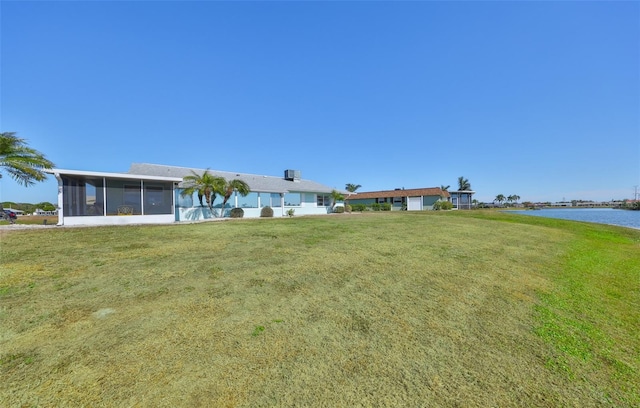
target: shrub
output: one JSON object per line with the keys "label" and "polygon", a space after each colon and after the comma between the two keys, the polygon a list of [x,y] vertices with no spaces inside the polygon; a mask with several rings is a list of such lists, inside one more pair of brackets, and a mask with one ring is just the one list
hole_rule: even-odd
{"label": "shrub", "polygon": [[269,206],[266,206],[261,209],[260,217],[273,217],[274,211],[273,213],[273,209]]}
{"label": "shrub", "polygon": [[293,217],[295,212],[295,209],[292,208],[292,209],[287,210],[286,214],[290,217]]}
{"label": "shrub", "polygon": [[381,207],[380,203],[372,203],[374,204],[370,204],[372,205],[370,206],[373,211],[380,211]]}
{"label": "shrub", "polygon": [[351,204],[352,211],[354,211],[361,212],[366,211],[366,205],[364,204],[353,204],[352,206]]}
{"label": "shrub", "polygon": [[450,210],[453,208],[453,204],[451,202],[447,201],[436,201],[438,202],[434,203],[433,208],[435,210]]}
{"label": "shrub", "polygon": [[343,206],[338,206],[334,208],[334,212],[337,213],[344,213],[345,211],[345,207]]}
{"label": "shrub", "polygon": [[352,212],[352,206],[347,204],[346,206],[345,204],[345,211],[346,211],[350,213]]}
{"label": "shrub", "polygon": [[243,218],[244,214],[244,210],[241,208],[232,208],[230,211],[230,217],[233,218]]}
{"label": "shrub", "polygon": [[391,203],[381,203],[380,206],[380,210],[383,211],[391,211]]}

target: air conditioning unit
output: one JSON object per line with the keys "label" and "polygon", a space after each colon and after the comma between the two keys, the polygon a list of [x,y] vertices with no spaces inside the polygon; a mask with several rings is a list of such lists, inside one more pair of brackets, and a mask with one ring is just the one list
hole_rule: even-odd
{"label": "air conditioning unit", "polygon": [[301,177],[301,172],[298,170],[285,170],[285,174],[284,177],[286,180],[293,181],[299,180]]}

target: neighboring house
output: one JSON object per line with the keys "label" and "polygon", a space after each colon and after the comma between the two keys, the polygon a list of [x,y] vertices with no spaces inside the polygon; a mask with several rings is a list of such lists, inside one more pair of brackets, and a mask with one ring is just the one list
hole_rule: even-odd
{"label": "neighboring house", "polygon": [[58,215],[58,211],[56,210],[51,211],[47,211],[37,208],[34,212],[33,214],[39,216],[53,216]]}
{"label": "neighboring house", "polygon": [[361,204],[370,205],[376,203],[391,203],[391,210],[398,210],[405,209],[411,211],[432,210],[434,204],[438,201],[448,201],[450,197],[449,192],[445,191],[438,187],[431,188],[406,189],[400,189],[369,192],[361,192],[353,194],[349,196],[345,195],[345,199],[350,204]]}
{"label": "neighboring house", "polygon": [[451,200],[454,209],[472,209],[473,203],[472,197],[475,192],[470,190],[463,190],[450,192]]}
{"label": "neighboring house", "polygon": [[[223,199],[219,196],[214,202],[214,215],[205,205],[201,207],[196,194],[183,198],[181,194],[183,177],[193,173],[201,174],[206,170],[162,165],[133,163],[127,173],[116,173],[55,169],[46,170],[58,179],[58,225],[98,225],[164,223],[209,219],[218,216]],[[251,192],[245,198],[235,193],[226,203],[224,211],[227,216],[231,208],[238,207],[243,208],[245,218],[260,217],[261,208],[268,206],[273,208],[275,217],[285,216],[289,209],[293,209],[296,215],[326,214],[331,212],[331,193],[333,188],[308,180],[301,179],[299,171],[287,170],[284,178],[268,176],[210,170],[211,174],[228,179],[241,179],[249,185]]]}

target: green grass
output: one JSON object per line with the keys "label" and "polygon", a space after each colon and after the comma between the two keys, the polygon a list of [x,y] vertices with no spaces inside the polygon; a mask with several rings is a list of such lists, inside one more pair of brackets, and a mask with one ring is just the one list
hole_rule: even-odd
{"label": "green grass", "polygon": [[640,231],[488,211],[389,213],[229,221],[187,225],[0,230],[0,406],[530,406],[619,407],[640,405]]}
{"label": "green grass", "polygon": [[[19,215],[15,221],[15,224],[32,225],[42,225],[46,221],[47,225],[56,225],[58,221],[58,216],[44,216],[28,215],[30,216]],[[11,223],[4,219],[0,219],[0,225],[8,225]]]}

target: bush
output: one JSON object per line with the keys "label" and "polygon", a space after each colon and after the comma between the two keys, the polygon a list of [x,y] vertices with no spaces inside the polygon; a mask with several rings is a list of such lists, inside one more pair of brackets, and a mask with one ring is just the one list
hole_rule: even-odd
{"label": "bush", "polygon": [[345,211],[345,207],[343,206],[337,206],[334,208],[334,212],[337,213],[344,213]]}
{"label": "bush", "polygon": [[438,202],[434,203],[433,208],[435,210],[450,210],[453,208],[453,204],[451,202],[447,201],[436,201]]}
{"label": "bush", "polygon": [[364,204],[353,204],[352,206],[351,204],[352,211],[354,211],[361,212],[366,211],[366,205]]}
{"label": "bush", "polygon": [[243,218],[244,214],[244,210],[241,208],[232,208],[230,211],[230,217],[233,218]]}
{"label": "bush", "polygon": [[345,204],[345,211],[351,213],[352,211],[352,206],[347,204],[346,206]]}
{"label": "bush", "polygon": [[381,207],[380,203],[372,203],[374,204],[370,204],[372,205],[370,206],[373,211],[380,211]]}
{"label": "bush", "polygon": [[260,217],[273,217],[274,213],[272,208],[270,206],[266,206],[261,209]]}
{"label": "bush", "polygon": [[383,211],[391,211],[391,203],[381,203],[380,206],[380,210]]}
{"label": "bush", "polygon": [[287,210],[286,214],[290,217],[293,217],[295,213],[295,209],[292,208],[292,209]]}

